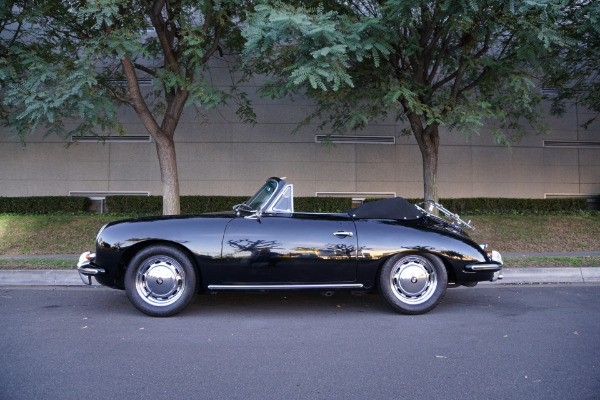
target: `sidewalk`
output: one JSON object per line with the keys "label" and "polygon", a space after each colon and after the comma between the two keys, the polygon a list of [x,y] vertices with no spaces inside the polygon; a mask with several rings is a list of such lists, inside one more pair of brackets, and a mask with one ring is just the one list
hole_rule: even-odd
{"label": "sidewalk", "polygon": [[[504,279],[494,282],[482,282],[481,284],[489,285],[516,284],[561,283],[600,283],[600,267],[591,267],[587,268],[504,268],[503,273]],[[0,286],[80,286],[84,285],[77,271],[73,270],[0,270]],[[600,257],[600,252],[579,252],[577,253],[503,253],[504,258],[525,257]],[[0,255],[0,259],[29,259],[34,258],[49,259],[53,258],[72,259],[75,266],[79,255],[32,255],[14,256]]]}

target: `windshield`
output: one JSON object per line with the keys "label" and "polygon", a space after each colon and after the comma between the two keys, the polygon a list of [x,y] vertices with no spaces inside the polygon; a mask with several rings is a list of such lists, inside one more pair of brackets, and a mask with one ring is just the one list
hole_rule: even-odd
{"label": "windshield", "polygon": [[245,204],[247,209],[254,211],[258,210],[258,208],[262,207],[275,192],[277,186],[277,182],[273,181],[267,181],[259,191],[249,200]]}

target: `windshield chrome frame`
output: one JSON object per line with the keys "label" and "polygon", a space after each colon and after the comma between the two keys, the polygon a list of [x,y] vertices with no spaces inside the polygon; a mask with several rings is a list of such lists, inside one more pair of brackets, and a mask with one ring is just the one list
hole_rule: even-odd
{"label": "windshield chrome frame", "polygon": [[[435,219],[450,223],[458,228],[464,227],[473,231],[476,229],[471,225],[471,221],[465,221],[457,214],[450,211],[444,207],[442,205],[431,200],[428,200],[414,205],[415,207],[429,216]],[[440,211],[449,218],[452,219],[449,221],[444,219],[437,215],[433,214],[433,209],[436,209]]]}
{"label": "windshield chrome frame", "polygon": [[[250,199],[243,203],[236,205],[233,208],[239,216],[241,212],[253,214],[268,212],[273,212],[272,207],[276,202],[276,201],[288,186],[294,186],[292,185],[287,185],[283,179],[276,177],[272,177],[267,179],[263,185]],[[271,183],[276,183],[276,186],[272,194],[264,200],[262,202],[256,209],[251,209],[247,204],[258,195],[262,191],[264,187]],[[293,187],[292,189],[292,208],[293,206]]]}

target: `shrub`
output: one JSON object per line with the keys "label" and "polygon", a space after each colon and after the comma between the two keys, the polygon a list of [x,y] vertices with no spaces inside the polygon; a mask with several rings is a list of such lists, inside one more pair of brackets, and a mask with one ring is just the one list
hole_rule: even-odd
{"label": "shrub", "polygon": [[[248,196],[181,196],[181,214],[197,214],[232,210],[233,206],[248,200]],[[162,196],[108,196],[106,199],[106,207],[109,212],[120,213],[159,214],[162,212]],[[296,197],[294,200],[295,210],[306,212],[338,212],[352,207],[352,200],[347,198],[305,197]]]}
{"label": "shrub", "polygon": [[[531,199],[509,198],[450,198],[446,199],[442,198],[438,202],[449,210],[456,213],[471,212],[479,212],[483,213],[498,212],[543,213],[570,212],[575,212],[588,209],[587,199],[583,198]],[[423,199],[408,199],[406,200],[414,204],[424,201]],[[368,199],[364,202],[378,200],[376,199]]]}
{"label": "shrub", "polygon": [[54,196],[39,196],[35,197],[0,197],[0,213],[25,214],[39,214],[62,213],[75,213],[87,211],[90,205],[90,199],[86,197]]}
{"label": "shrub", "polygon": [[[588,204],[586,198],[534,199],[492,198],[455,198],[453,199],[441,199],[440,203],[452,212],[463,213],[489,213],[493,212],[510,213],[549,213],[572,212],[587,210]],[[86,212],[90,206],[90,200],[86,197],[52,196],[44,197],[0,197],[0,213],[29,214],[71,213]],[[105,204],[108,212],[130,214],[161,215],[162,211],[162,196],[107,196]],[[197,214],[231,210],[233,206],[247,200],[248,196],[181,196],[181,214]],[[305,212],[338,212],[352,208],[352,200],[348,198],[318,197],[295,197],[295,210]],[[423,199],[406,199],[412,203],[418,203]],[[365,202],[373,201],[378,199],[366,199]]]}
{"label": "shrub", "polygon": [[181,196],[181,214],[197,214],[224,211],[231,211],[233,206],[234,206],[248,200],[248,196]]}

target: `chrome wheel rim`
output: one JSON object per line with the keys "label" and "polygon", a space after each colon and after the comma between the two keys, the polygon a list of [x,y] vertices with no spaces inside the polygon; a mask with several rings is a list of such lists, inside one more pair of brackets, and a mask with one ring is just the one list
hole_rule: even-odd
{"label": "chrome wheel rim", "polygon": [[168,306],[175,303],[182,296],[186,289],[185,280],[185,272],[179,263],[172,258],[165,256],[153,257],[144,262],[136,274],[136,290],[141,299],[147,303],[154,306]]}
{"label": "chrome wheel rim", "polygon": [[397,298],[404,303],[409,304],[421,304],[429,300],[435,292],[438,282],[436,273],[434,267],[430,261],[422,257],[416,256],[408,256],[399,260],[393,267],[390,276],[390,284],[392,291]]}

